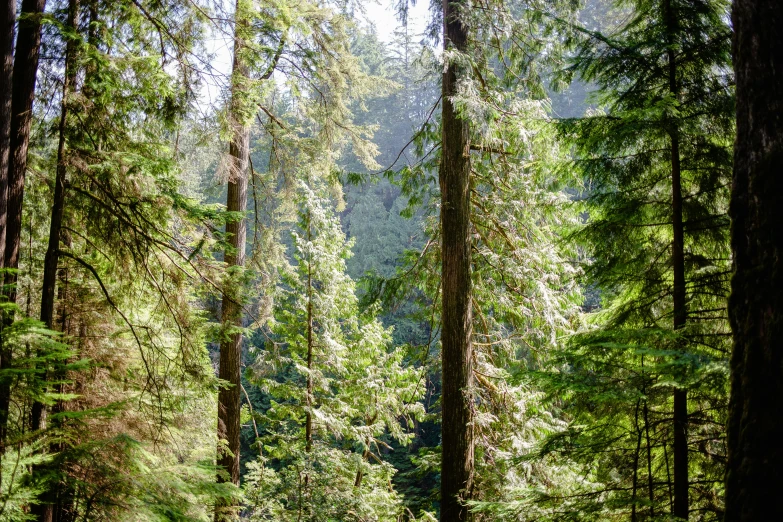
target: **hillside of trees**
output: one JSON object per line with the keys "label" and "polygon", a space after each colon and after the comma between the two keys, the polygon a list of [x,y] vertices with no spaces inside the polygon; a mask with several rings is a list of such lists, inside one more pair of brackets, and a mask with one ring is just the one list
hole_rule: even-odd
{"label": "hillside of trees", "polygon": [[0,521],[559,522],[783,521],[783,415],[783,233],[783,37],[783,2],[768,0],[431,0],[362,2],[357,0],[7,0],[0,9],[0,288]]}

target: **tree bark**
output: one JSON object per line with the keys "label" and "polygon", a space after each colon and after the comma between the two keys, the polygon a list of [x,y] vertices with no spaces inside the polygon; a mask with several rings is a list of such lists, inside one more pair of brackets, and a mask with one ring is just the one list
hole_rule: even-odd
{"label": "tree bark", "polygon": [[[230,385],[220,389],[218,399],[218,438],[227,442],[227,450],[219,451],[217,463],[227,475],[218,474],[218,482],[229,481],[239,486],[240,474],[240,427],[242,334],[238,331],[230,334],[221,343],[219,377]],[[230,169],[227,193],[227,211],[245,213],[247,206],[247,199],[250,131],[243,119],[240,103],[243,80],[249,73],[243,59],[245,43],[242,36],[246,30],[248,22],[241,10],[239,0],[237,0],[236,10],[232,81],[232,98],[229,117],[232,125],[232,135],[229,147]],[[230,267],[242,267],[245,261],[246,239],[246,219],[242,218],[227,224],[226,229],[229,245],[224,256],[225,263]],[[241,289],[237,288],[235,283],[229,283],[230,288],[224,290],[222,304],[222,320],[224,327],[230,330],[241,328],[242,322]],[[215,522],[221,522],[236,519],[236,507],[218,504],[215,513]]]}
{"label": "tree bark", "polygon": [[779,497],[783,484],[783,417],[779,411],[783,402],[783,236],[780,229],[783,219],[783,40],[780,36],[780,28],[783,23],[783,3],[778,0],[735,0],[732,15],[734,31],[734,64],[736,75],[737,125],[730,215],[732,219],[731,240],[734,264],[731,294],[728,307],[734,342],[731,360],[731,387],[728,427],[728,454],[725,521],[736,522],[783,520],[783,505]]}
{"label": "tree bark", "polygon": [[[673,329],[678,330],[684,327],[687,321],[686,288],[685,274],[683,209],[679,131],[677,122],[671,121],[669,131],[671,146],[672,219],[673,321]],[[687,436],[687,391],[683,389],[675,389],[673,396],[673,419],[674,501],[672,514],[676,517],[687,520],[689,509],[688,447]],[[676,60],[674,47],[676,34],[678,30],[677,16],[672,7],[671,0],[664,0],[664,15],[670,47],[667,52],[669,83],[669,91],[676,100],[679,96]]]}
{"label": "tree bark", "polygon": [[[443,75],[442,98],[442,155],[439,177],[441,195],[442,307],[442,397],[441,520],[445,522],[465,521],[469,519],[469,512],[463,501],[470,498],[473,481],[472,373],[472,329],[471,276],[469,124],[458,116],[452,100],[457,91],[457,83],[461,72],[456,64],[449,62]],[[457,15],[462,3],[455,0],[445,0],[444,5],[444,48],[465,52],[467,48],[467,29]]]}
{"label": "tree bark", "polygon": [[[62,93],[61,114],[59,125],[59,130],[56,173],[47,250],[45,254],[41,303],[40,320],[51,330],[54,326],[55,296],[55,286],[58,270],[59,252],[65,203],[67,168],[66,150],[67,144],[67,123],[69,115],[69,99],[72,93],[76,79],[76,68],[74,64],[75,55],[77,50],[77,41],[69,39],[66,46],[65,65],[65,70]],[[69,0],[69,20],[68,24],[72,30],[76,30],[79,23],[79,0]]]}
{"label": "tree bark", "polygon": [[[67,171],[66,149],[67,137],[67,124],[69,109],[69,99],[76,80],[76,69],[74,61],[78,43],[73,39],[69,39],[66,46],[60,120],[57,155],[57,162],[47,250],[45,255],[41,303],[40,319],[48,329],[54,329],[55,287],[58,271],[59,250],[65,204],[65,187]],[[58,488],[54,485],[41,494],[41,503],[31,506],[31,512],[39,522],[51,522],[54,518],[54,511],[58,495]],[[45,414],[45,404],[36,401],[33,405],[31,423],[33,430],[40,429],[42,418]],[[69,0],[68,26],[75,31],[79,23],[79,0]],[[56,371],[58,380],[64,377],[64,370],[59,367]],[[62,411],[61,405],[55,405],[54,411]],[[55,447],[51,450],[56,451],[61,448]],[[57,391],[62,393],[62,388]]]}
{"label": "tree bark", "polygon": [[[3,0],[0,6],[0,56],[2,60],[0,72],[0,247],[4,248],[6,231],[6,218],[8,187],[8,174],[10,143],[11,105],[11,92],[13,65],[14,30],[16,14],[16,0]],[[8,411],[10,404],[11,382],[10,378],[0,375],[0,456],[4,454],[7,436]],[[0,373],[10,368],[12,353],[5,346],[3,337],[0,333]],[[4,267],[4,255],[0,254],[0,281],[5,280],[2,270]]]}
{"label": "tree bark", "polygon": [[648,487],[649,510],[650,520],[654,520],[655,513],[654,512],[654,480],[652,466],[652,450],[650,434],[649,410],[647,400],[645,399],[643,407],[643,414],[645,426],[646,452],[647,467]]}
{"label": "tree bark", "polygon": [[[10,137],[12,106],[12,89],[14,45],[14,30],[16,18],[16,0],[3,0],[0,6],[0,54],[2,58],[0,84],[0,245],[5,245],[6,223],[6,210],[8,193],[8,173],[10,149]],[[4,268],[4,257],[0,255],[0,269]]]}
{"label": "tree bark", "polygon": [[[6,268],[14,269],[18,268],[25,177],[34,98],[42,28],[41,21],[45,6],[45,0],[22,0],[14,63],[12,89],[12,108],[10,132],[10,149],[8,173],[8,188],[5,253],[4,264]],[[7,274],[5,278],[6,284],[12,285],[5,290],[9,301],[16,302],[16,275]]]}
{"label": "tree bark", "polygon": [[[0,245],[5,245],[7,200],[8,194],[8,174],[10,147],[10,135],[12,108],[12,84],[14,60],[13,55],[16,14],[16,0],[3,0],[0,6],[0,54],[2,61],[0,72],[0,120]],[[4,268],[4,256],[0,256],[0,269]]]}

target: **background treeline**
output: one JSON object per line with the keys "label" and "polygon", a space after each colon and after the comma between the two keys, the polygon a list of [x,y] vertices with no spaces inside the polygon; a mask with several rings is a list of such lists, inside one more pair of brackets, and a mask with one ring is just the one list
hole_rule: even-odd
{"label": "background treeline", "polygon": [[[362,20],[363,2],[307,0],[239,0],[229,3],[157,0],[12,0],[2,4],[3,99],[0,114],[0,236],[3,285],[0,347],[0,520],[77,521],[205,520],[346,521],[459,520],[719,520],[723,519],[731,339],[727,308],[732,261],[728,217],[734,138],[735,105],[728,0],[495,0],[445,3],[448,38],[444,44],[444,3],[433,2],[425,35],[402,27],[385,43]],[[393,6],[402,21],[411,7],[403,0]]]}

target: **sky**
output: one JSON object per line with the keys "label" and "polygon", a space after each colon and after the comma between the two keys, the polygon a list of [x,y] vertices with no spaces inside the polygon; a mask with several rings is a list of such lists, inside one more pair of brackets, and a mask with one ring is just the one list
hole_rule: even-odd
{"label": "sky", "polygon": [[[389,42],[393,35],[394,30],[400,26],[392,6],[393,0],[377,0],[365,2],[365,8],[367,12],[367,19],[374,24],[379,37],[383,41]],[[422,33],[425,29],[428,18],[428,14],[429,0],[417,0],[416,5],[409,8],[409,18],[408,23],[409,31],[414,34]]]}

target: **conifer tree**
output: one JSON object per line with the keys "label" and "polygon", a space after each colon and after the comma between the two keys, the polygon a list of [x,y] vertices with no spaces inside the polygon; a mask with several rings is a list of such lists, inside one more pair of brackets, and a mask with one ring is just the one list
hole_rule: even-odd
{"label": "conifer tree", "polygon": [[[29,0],[21,4],[20,21],[14,53],[14,66],[12,82],[12,108],[10,128],[10,145],[8,169],[8,188],[5,256],[4,267],[14,269],[18,268],[20,243],[22,224],[22,211],[24,192],[24,183],[28,158],[28,153],[33,105],[38,67],[45,0]],[[15,276],[10,272],[5,278],[6,284],[11,286],[5,292],[11,302],[15,302]]]}
{"label": "conifer tree", "polygon": [[[27,348],[28,358],[19,362],[28,375],[14,390],[21,409],[18,422],[27,423],[31,405],[40,431],[31,432],[39,452],[31,484],[43,492],[44,504],[28,508],[42,518],[125,517],[121,505],[133,497],[140,517],[151,511],[131,484],[144,481],[150,466],[161,466],[139,448],[159,435],[178,407],[204,402],[200,384],[212,382],[206,371],[200,323],[195,319],[184,284],[196,281],[199,259],[188,258],[196,213],[207,220],[215,215],[179,196],[168,141],[181,115],[187,94],[176,69],[166,71],[161,57],[175,47],[187,54],[188,32],[175,34],[191,21],[185,12],[180,26],[169,25],[168,44],[152,31],[154,17],[170,11],[170,5],[147,11],[130,4],[87,3],[88,18],[82,25],[74,23],[78,10],[55,4],[46,44],[83,71],[80,76],[62,62],[42,68],[40,76],[42,88],[56,83],[63,95],[55,99],[67,109],[47,118],[46,110],[33,112],[37,141],[31,173],[45,182],[27,186],[23,244],[31,245],[20,263],[24,293],[19,295],[26,314],[36,313],[38,281],[46,274],[48,296],[42,296],[41,316],[63,335],[71,350],[31,344]],[[66,192],[50,221],[49,179]],[[89,358],[106,371],[93,374],[79,358]],[[181,489],[153,510],[182,501]],[[155,488],[171,487],[177,474],[165,473],[171,481],[162,480]],[[52,238],[54,259],[45,253],[47,240]],[[40,257],[46,268],[32,257],[41,244]],[[40,128],[57,129],[53,139]],[[182,457],[184,469],[193,464],[189,457]],[[124,406],[131,397],[138,400],[132,408]],[[193,391],[193,396],[183,400],[183,390]],[[115,482],[111,491],[106,490],[104,481]],[[165,333],[178,329],[181,335],[172,337]],[[194,478],[205,473],[188,468]],[[116,421],[121,411],[125,422]],[[176,233],[170,226],[178,221]]]}
{"label": "conifer tree", "polygon": [[[10,304],[16,302],[16,275],[14,271],[18,268],[22,223],[22,210],[29,141],[41,38],[42,17],[45,4],[45,0],[29,0],[21,4],[19,28],[13,53],[13,70],[11,76],[3,79],[12,81],[5,83],[3,98],[10,96],[10,118],[7,123],[9,136],[8,151],[0,151],[1,165],[6,163],[4,156],[8,155],[6,170],[0,173],[0,210],[6,210],[0,219],[0,236],[6,239],[1,247],[4,255],[3,268],[8,269],[3,273],[4,283],[2,294]],[[7,412],[10,404],[10,387],[7,382],[7,376],[1,375],[0,380],[0,411]],[[10,370],[13,365],[13,352],[3,345],[0,338],[0,370]],[[7,437],[7,413],[0,415],[0,437]],[[14,312],[12,308],[3,310],[3,327],[8,326],[13,319]],[[5,19],[13,20],[13,11],[5,6]],[[4,70],[8,67],[7,61],[12,49],[6,49],[4,56]],[[5,130],[1,130],[0,135],[4,140]]]}
{"label": "conifer tree", "polygon": [[[240,478],[240,401],[242,345],[242,268],[245,260],[247,232],[245,216],[247,205],[248,170],[250,138],[249,121],[254,112],[248,106],[247,96],[249,68],[248,61],[248,48],[252,34],[250,30],[252,24],[250,4],[242,0],[237,0],[234,13],[233,66],[231,77],[231,99],[227,114],[230,137],[226,210],[236,215],[226,226],[227,244],[223,260],[228,266],[226,288],[223,292],[221,321],[224,329],[220,345],[219,378],[225,382],[218,394],[218,465],[222,468],[218,474],[218,482],[229,482],[238,486]],[[236,507],[217,504],[215,510],[215,521],[220,522],[236,519]]]}
{"label": "conifer tree", "polygon": [[[468,521],[468,513],[464,503],[472,494],[474,466],[472,403],[471,391],[473,378],[471,274],[470,207],[470,142],[468,121],[460,117],[452,99],[457,93],[457,84],[464,73],[465,66],[450,58],[444,70],[442,87],[441,158],[439,181],[441,197],[442,329],[441,339],[442,395],[441,521]],[[468,30],[464,20],[465,4],[456,0],[443,3],[444,37],[444,51],[466,52],[467,48]]]}
{"label": "conifer tree", "polygon": [[299,230],[294,233],[292,255],[295,265],[286,270],[271,329],[271,337],[253,365],[253,379],[269,397],[269,408],[259,416],[263,456],[253,467],[248,495],[256,519],[299,520],[396,520],[401,511],[399,496],[390,488],[393,468],[381,460],[379,451],[387,447],[386,435],[406,445],[409,441],[408,425],[423,412],[417,401],[423,391],[420,370],[403,366],[403,349],[389,349],[391,334],[370,314],[359,314],[354,282],[347,276],[345,262],[350,255],[351,242],[347,242],[329,201],[317,196],[312,189],[302,183],[298,192],[301,203]]}
{"label": "conifer tree", "polygon": [[724,449],[721,433],[726,389],[722,366],[725,361],[727,274],[727,189],[731,160],[731,77],[728,70],[730,32],[725,23],[726,1],[699,2],[664,0],[631,3],[630,18],[607,35],[585,29],[570,70],[598,87],[595,97],[602,108],[584,118],[560,122],[561,132],[575,145],[577,168],[585,183],[588,223],[576,236],[581,239],[591,263],[586,267],[590,283],[600,289],[604,308],[596,318],[595,331],[577,337],[562,360],[571,369],[557,379],[574,393],[572,410],[587,428],[570,432],[560,441],[585,459],[595,454],[575,449],[588,437],[597,448],[614,448],[624,456],[600,462],[601,475],[614,469],[620,472],[618,479],[600,478],[634,519],[654,517],[668,510],[677,519],[688,519],[693,508],[708,512],[714,517],[721,511],[717,501]]}

